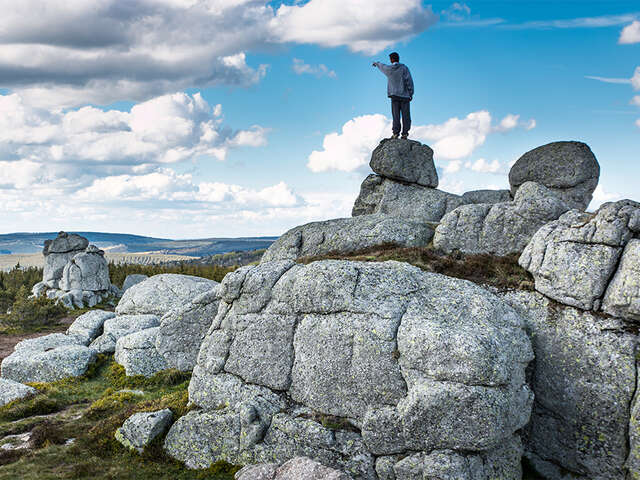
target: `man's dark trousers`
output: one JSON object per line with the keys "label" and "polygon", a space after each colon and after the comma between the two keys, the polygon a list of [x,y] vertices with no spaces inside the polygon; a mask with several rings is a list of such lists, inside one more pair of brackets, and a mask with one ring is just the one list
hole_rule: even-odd
{"label": "man's dark trousers", "polygon": [[401,130],[401,122],[400,118],[402,117],[402,135],[407,135],[411,127],[410,104],[410,99],[405,97],[391,96],[391,102],[393,122],[392,130],[393,134],[399,134]]}

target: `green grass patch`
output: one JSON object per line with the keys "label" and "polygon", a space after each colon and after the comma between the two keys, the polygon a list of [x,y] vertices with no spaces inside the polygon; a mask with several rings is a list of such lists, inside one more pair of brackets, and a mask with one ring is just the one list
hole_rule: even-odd
{"label": "green grass patch", "polygon": [[[220,462],[205,470],[190,470],[167,456],[162,449],[163,438],[159,438],[140,455],[129,451],[114,439],[115,432],[129,416],[137,412],[152,411],[168,408],[172,410],[175,420],[190,410],[187,391],[190,375],[174,370],[161,372],[150,378],[140,377],[125,377],[123,368],[115,363],[111,356],[100,355],[95,365],[82,377],[61,380],[57,382],[32,384],[40,393],[27,401],[19,401],[0,408],[0,434],[4,436],[32,431],[29,451],[0,453],[0,480],[20,478],[25,480],[70,479],[129,479],[133,480],[162,479],[190,480],[197,479],[230,480],[239,467]],[[142,391],[143,395],[120,390],[137,389]],[[72,445],[64,445],[69,438],[75,439]]]}

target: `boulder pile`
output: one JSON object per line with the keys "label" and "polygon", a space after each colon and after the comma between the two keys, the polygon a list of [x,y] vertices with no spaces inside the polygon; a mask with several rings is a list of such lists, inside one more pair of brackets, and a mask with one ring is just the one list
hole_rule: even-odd
{"label": "boulder pile", "polygon": [[[34,393],[18,382],[45,381],[83,373],[98,352],[113,353],[128,375],[151,375],[167,367],[193,372],[189,386],[190,411],[175,421],[164,438],[164,451],[190,468],[206,468],[219,460],[246,466],[235,475],[237,480],[341,479],[366,480],[521,480],[524,457],[533,477],[549,480],[627,480],[640,477],[640,420],[638,325],[640,321],[640,203],[629,200],[603,204],[596,212],[585,212],[599,178],[599,166],[587,144],[559,141],[527,152],[514,164],[509,175],[511,190],[468,192],[460,196],[440,191],[431,148],[411,140],[384,140],[371,155],[372,174],[365,178],[351,218],[309,223],[288,231],[266,251],[259,264],[229,272],[220,284],[196,277],[163,275],[132,280],[114,312],[90,312],[78,318],[68,331],[22,342],[2,364],[0,402]],[[308,259],[297,264],[297,259],[385,245],[424,246],[431,244],[443,254],[519,255],[519,264],[531,274],[533,290],[503,290],[421,270],[406,263]],[[139,451],[172,421],[169,412],[151,412],[130,418],[116,435],[122,443]],[[82,276],[88,246],[74,238],[50,254],[69,255],[56,288]]]}
{"label": "boulder pile", "polygon": [[90,245],[87,239],[79,235],[60,232],[55,239],[45,241],[43,252],[45,260],[44,264],[43,281],[35,285],[32,290],[33,295],[38,296],[45,294],[47,297],[56,299],[68,308],[77,308],[92,307],[110,295],[119,295],[119,289],[110,283],[108,265],[103,252],[94,245]]}

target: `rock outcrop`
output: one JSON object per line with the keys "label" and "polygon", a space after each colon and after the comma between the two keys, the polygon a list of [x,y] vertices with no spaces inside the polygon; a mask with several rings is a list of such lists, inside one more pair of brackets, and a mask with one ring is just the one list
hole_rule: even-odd
{"label": "rock outcrop", "polygon": [[99,291],[108,291],[111,285],[109,278],[108,264],[104,256],[104,252],[93,245],[89,245],[84,252],[76,254],[65,266],[60,284],[61,289],[67,291],[75,290],[90,291],[94,292]]}
{"label": "rock outcrop", "polygon": [[[397,480],[431,476],[435,472],[442,478],[459,478],[456,473],[474,464],[473,478],[520,478],[520,440],[516,432],[528,422],[533,397],[525,382],[525,368],[533,356],[521,316],[494,295],[469,282],[428,273],[406,264],[395,262],[376,264],[326,260],[306,266],[280,260],[237,270],[223,279],[219,312],[202,346],[189,388],[190,401],[199,408],[176,421],[164,442],[167,453],[193,467],[203,468],[218,460],[240,463],[283,462],[302,454],[363,480],[395,472]],[[323,427],[318,418],[333,418],[334,428]]]}
{"label": "rock outcrop", "polygon": [[[525,454],[544,478],[556,480],[570,478],[588,480],[627,479],[627,458],[640,448],[638,425],[633,425],[634,417],[631,407],[640,404],[635,397],[637,369],[636,365],[637,337],[627,332],[624,323],[617,319],[605,319],[571,307],[561,307],[538,293],[520,291],[498,295],[515,308],[526,321],[536,357],[531,373],[530,384],[536,396],[530,423],[525,429]],[[631,471],[639,472],[637,464]]]}
{"label": "rock outcrop", "polygon": [[88,247],[89,243],[87,239],[77,234],[69,234],[65,232],[59,232],[57,238],[45,241],[43,252],[45,259],[43,275],[43,281],[48,288],[59,289],[59,283],[62,278],[64,269],[67,264],[76,254],[81,253]]}
{"label": "rock outcrop", "polygon": [[580,210],[585,210],[589,204],[599,179],[600,167],[590,148],[586,144],[579,142],[563,142],[551,143],[537,148],[526,153],[514,164],[509,173],[509,180],[511,187],[511,191],[514,196],[521,185],[529,181],[533,181],[543,184],[572,208]]}
{"label": "rock outcrop", "polygon": [[[640,236],[640,203],[626,200],[613,203],[606,203],[594,214],[572,210],[563,215],[556,221],[550,222],[538,231],[524,250],[519,260],[520,265],[533,274],[536,290],[561,303],[587,310],[598,310],[610,281],[618,268],[619,260],[627,243],[634,236]],[[607,298],[607,312],[613,314],[623,314],[636,308],[638,291],[633,273],[637,259],[634,243],[629,249],[623,268],[616,277]]]}
{"label": "rock outcrop", "polygon": [[45,295],[49,298],[55,299],[69,309],[77,308],[92,307],[111,295],[119,295],[118,288],[110,284],[108,266],[104,256],[104,252],[93,245],[89,245],[88,240],[80,235],[60,232],[55,240],[46,240],[43,252],[45,262],[43,280],[32,288],[32,294],[36,296]]}
{"label": "rock outcrop", "polygon": [[77,337],[83,345],[88,345],[95,340],[98,336],[102,334],[105,321],[114,317],[115,317],[115,313],[102,310],[96,309],[79,316],[66,331],[67,335],[71,335]]}
{"label": "rock outcrop", "polygon": [[142,282],[149,278],[147,275],[141,274],[129,274],[125,279],[122,285],[122,293],[126,292],[132,286]]}
{"label": "rock outcrop", "polygon": [[157,351],[161,354],[169,368],[174,368],[184,371],[191,371],[195,366],[200,346],[217,313],[220,293],[219,286],[196,297],[192,301],[185,305],[169,312],[162,317],[155,344]]}
{"label": "rock outcrop", "polygon": [[279,260],[294,259],[301,257],[323,255],[331,252],[336,253],[347,253],[371,247],[387,244],[393,244],[406,247],[426,246],[433,236],[433,227],[416,218],[402,218],[392,215],[375,214],[318,222],[314,222],[293,228],[284,234],[269,247],[261,259],[261,263]]}
{"label": "rock outcrop", "polygon": [[434,247],[444,252],[449,253],[457,250],[469,254],[489,254],[501,256],[522,252],[538,229],[547,223],[556,219],[570,208],[554,195],[544,185],[528,181],[519,188],[512,202],[489,204],[474,204],[461,206],[444,216],[436,229],[433,241]]}
{"label": "rock outcrop", "polygon": [[151,314],[142,314],[140,315],[121,315],[105,320],[103,327],[103,333],[90,344],[90,348],[99,353],[111,353],[115,352],[117,341],[121,338],[133,333],[156,327],[159,325],[159,317]]}

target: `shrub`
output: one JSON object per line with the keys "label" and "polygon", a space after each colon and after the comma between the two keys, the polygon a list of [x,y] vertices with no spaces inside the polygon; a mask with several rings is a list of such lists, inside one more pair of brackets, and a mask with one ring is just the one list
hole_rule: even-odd
{"label": "shrub", "polygon": [[10,312],[4,316],[3,323],[10,328],[20,331],[27,331],[55,324],[57,320],[67,314],[67,308],[44,296],[37,297],[30,297],[30,292],[26,285],[22,285],[18,290]]}

